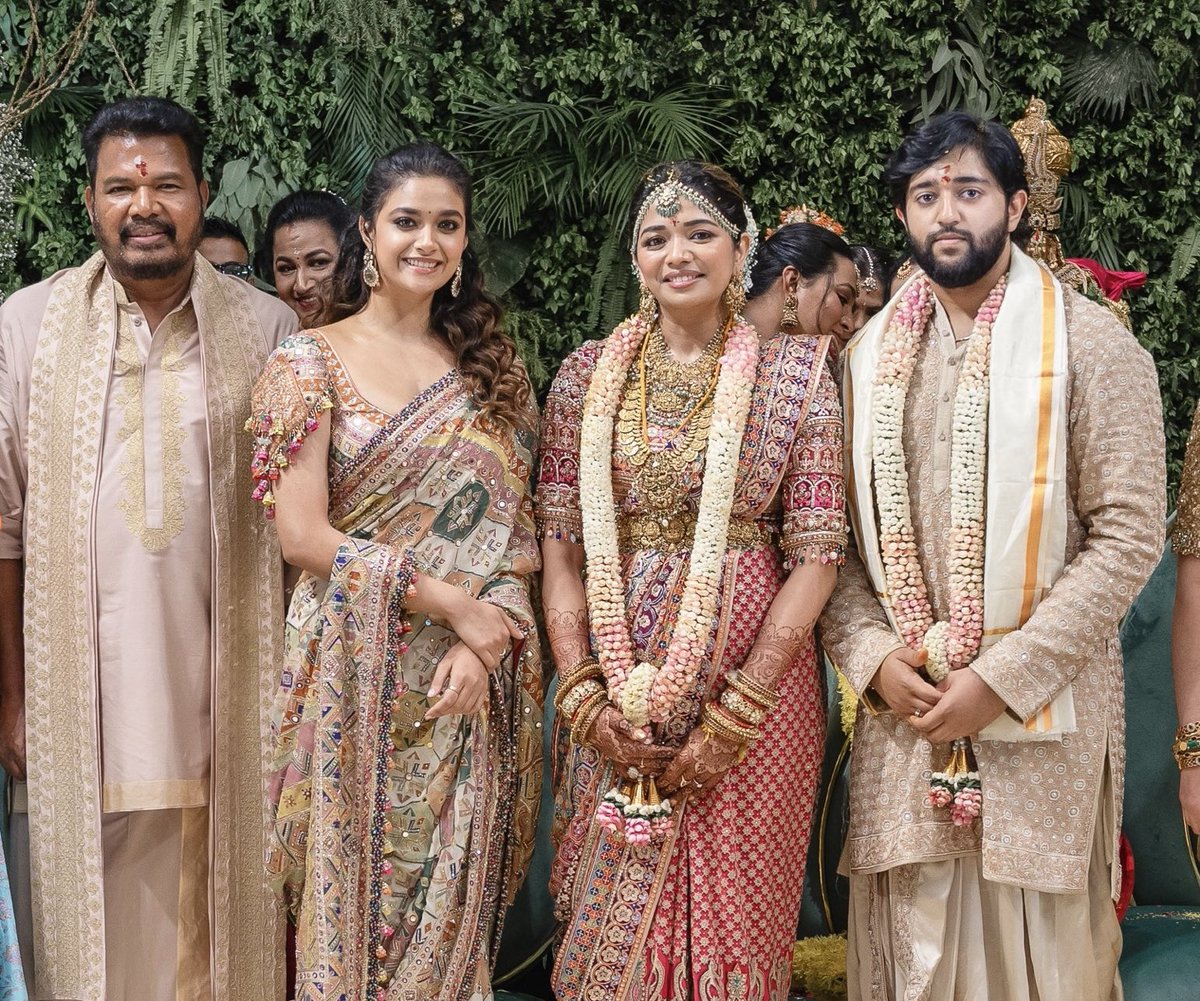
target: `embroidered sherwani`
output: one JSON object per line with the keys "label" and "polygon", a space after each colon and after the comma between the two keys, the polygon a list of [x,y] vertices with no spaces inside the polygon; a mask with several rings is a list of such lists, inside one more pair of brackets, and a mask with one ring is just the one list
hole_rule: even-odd
{"label": "embroidered sherwani", "polygon": [[[1121,942],[1111,903],[1124,767],[1124,695],[1118,624],[1158,561],[1163,542],[1164,450],[1160,399],[1152,359],[1105,309],[1065,290],[1067,355],[1066,568],[1022,627],[999,639],[970,665],[1022,720],[1028,721],[1071,682],[1078,729],[1053,741],[973,741],[983,787],[982,821],[968,827],[953,827],[948,811],[927,806],[930,772],[945,767],[949,746],[933,746],[890,711],[874,716],[860,703],[851,769],[851,817],[845,860],[851,875],[850,997],[864,1001],[943,999],[1091,1001],[1121,996],[1115,970]],[[947,620],[951,435],[956,384],[967,341],[957,341],[938,303],[918,356],[905,408],[903,440],[916,540],[935,620]],[[821,623],[826,646],[860,696],[889,652],[903,645],[890,624],[854,549]],[[856,389],[848,375],[845,390],[848,412]]]}
{"label": "embroidered sherwani", "polygon": [[[267,354],[296,324],[288,308],[198,261],[189,293],[155,330],[98,258],[14,295],[0,313],[0,558],[26,560],[26,671],[35,981],[39,997],[142,999],[233,997],[276,994],[275,910],[261,877],[262,813],[260,712],[266,681],[258,647],[279,638],[279,557],[243,499],[246,481],[227,463],[248,446],[237,420]],[[97,879],[88,892],[66,894],[67,858]],[[79,544],[78,591],[71,593],[54,570]],[[250,898],[228,893],[231,876]]]}
{"label": "embroidered sherwani", "polygon": [[1193,417],[1193,423],[1186,450],[1177,508],[1177,517],[1172,536],[1172,546],[1177,556],[1200,557],[1200,406]]}

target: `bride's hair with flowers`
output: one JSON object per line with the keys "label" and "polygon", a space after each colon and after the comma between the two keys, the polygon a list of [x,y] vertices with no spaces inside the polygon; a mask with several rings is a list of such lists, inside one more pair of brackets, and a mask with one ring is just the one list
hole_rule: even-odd
{"label": "bride's hair with flowers", "polygon": [[[528,375],[511,338],[503,330],[501,305],[486,289],[484,275],[472,244],[468,243],[462,255],[461,289],[456,297],[451,291],[449,282],[434,293],[430,316],[431,329],[454,350],[458,370],[469,393],[484,412],[514,427],[532,428],[537,418]],[[432,142],[422,141],[399,147],[376,161],[364,185],[360,215],[372,227],[388,196],[398,186],[413,177],[437,177],[452,183],[463,199],[467,230],[472,226],[472,178],[464,165],[454,156]],[[357,225],[346,228],[341,244],[335,285],[339,319],[356,313],[366,305],[371,291],[363,279],[365,246]]]}

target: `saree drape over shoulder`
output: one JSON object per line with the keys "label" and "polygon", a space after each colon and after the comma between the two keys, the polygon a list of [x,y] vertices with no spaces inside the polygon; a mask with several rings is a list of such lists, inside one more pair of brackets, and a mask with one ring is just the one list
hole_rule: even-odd
{"label": "saree drape over shoulder", "polygon": [[[272,794],[275,822],[266,864],[297,920],[297,999],[465,999],[490,996],[490,973],[504,908],[521,884],[531,854],[540,791],[542,682],[528,583],[539,562],[527,485],[532,465],[532,435],[507,430],[480,412],[453,369],[395,415],[382,414],[358,394],[333,350],[319,335],[299,334],[284,342],[259,380],[250,424],[259,440],[258,471],[285,465],[325,410],[330,410],[329,511],[331,525],[347,534],[326,581],[305,573],[292,596],[287,620],[285,661],[275,705]],[[403,608],[412,570],[447,581],[503,608],[526,633],[491,676],[489,700],[481,714],[424,721],[435,666],[457,638],[450,630]]]}
{"label": "saree drape over shoulder", "polygon": [[[590,749],[559,740],[563,760],[556,779],[556,858],[550,884],[560,918],[566,923],[554,971],[555,993],[563,1001],[705,998],[711,1001],[785,998],[789,986],[791,956],[824,732],[824,700],[812,639],[780,679],[778,704],[744,759],[712,791],[695,801],[676,797],[675,829],[665,842],[634,846],[594,823],[597,800],[613,785],[613,767]],[[840,559],[844,543],[841,416],[836,387],[825,361],[828,340],[777,336],[762,343],[753,398],[742,443],[727,551],[707,657],[660,739],[678,745],[695,726],[704,700],[722,687],[725,673],[742,665],[790,569],[806,559]],[[582,407],[603,342],[585,344],[564,363],[547,400],[538,481],[538,527],[544,536],[580,540],[579,447]],[[652,545],[636,540],[622,546],[622,579],[636,657],[659,663],[674,626],[691,556],[689,543]],[[612,459],[619,532],[628,530],[647,509],[619,444]],[[679,490],[678,517],[696,511],[703,472],[703,454]]]}

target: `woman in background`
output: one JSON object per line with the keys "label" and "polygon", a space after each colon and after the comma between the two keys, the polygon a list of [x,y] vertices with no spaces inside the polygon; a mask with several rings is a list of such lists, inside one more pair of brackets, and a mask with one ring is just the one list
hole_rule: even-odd
{"label": "woman in background", "polygon": [[859,285],[854,321],[854,332],[862,328],[870,318],[874,316],[891,297],[892,278],[895,263],[882,251],[869,245],[854,245],[850,247],[858,275]]}
{"label": "woman in background", "polygon": [[340,241],[355,219],[354,213],[338,196],[326,191],[300,190],[283,197],[271,208],[256,258],[260,278],[274,286],[279,296],[296,314],[302,328],[318,327],[333,320],[333,290],[332,281],[338,261]]}
{"label": "woman in background", "polygon": [[832,339],[827,341],[829,351],[835,355],[855,331],[854,323],[858,308],[859,281],[850,248],[841,237],[827,228],[809,222],[781,226],[763,243],[751,274],[752,280],[745,312],[747,319],[765,339],[777,333]]}

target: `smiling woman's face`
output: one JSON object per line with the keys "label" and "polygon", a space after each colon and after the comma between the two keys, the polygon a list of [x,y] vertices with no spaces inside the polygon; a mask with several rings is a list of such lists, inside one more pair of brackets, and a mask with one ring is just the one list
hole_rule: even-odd
{"label": "smiling woman's face", "polygon": [[681,199],[678,211],[670,217],[665,217],[652,205],[646,212],[637,235],[636,262],[644,282],[665,312],[690,312],[716,307],[744,255],[740,244],[735,245],[726,231],[688,199]]}
{"label": "smiling woman's face", "polygon": [[365,241],[372,247],[381,281],[375,292],[380,294],[407,293],[421,298],[432,297],[437,290],[451,281],[464,253],[467,243],[466,208],[462,192],[448,179],[436,176],[415,176],[407,178],[390,191],[374,221],[372,231],[363,233]]}
{"label": "smiling woman's face", "polygon": [[312,328],[328,322],[332,296],[331,281],[336,267],[338,252],[337,238],[331,226],[322,219],[308,219],[282,225],[274,233],[272,265],[275,285],[280,299],[293,309],[303,327]]}

